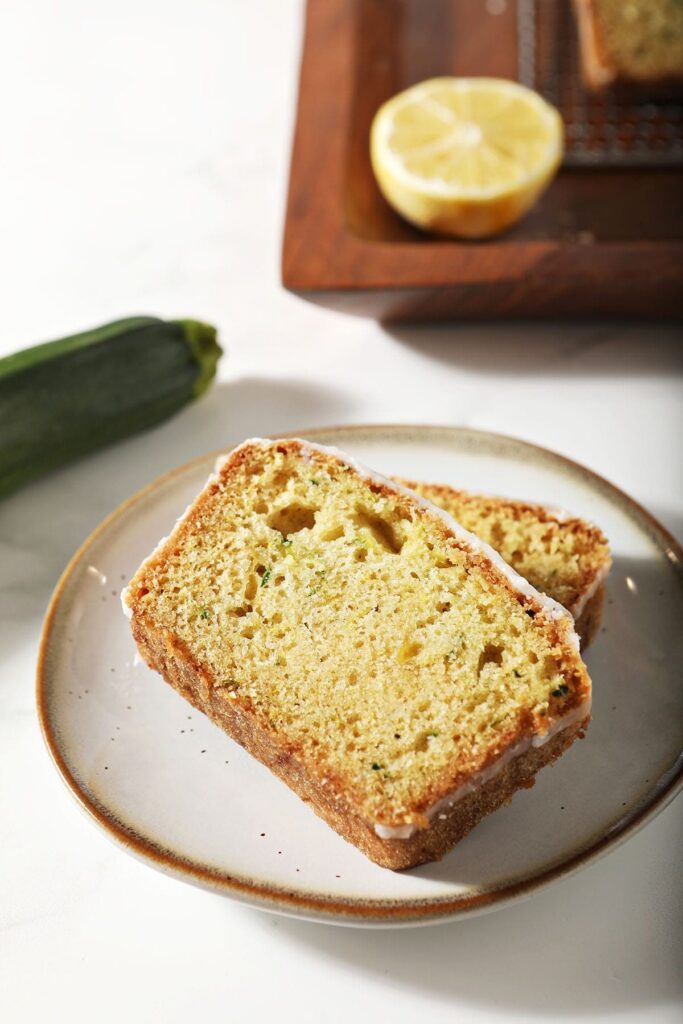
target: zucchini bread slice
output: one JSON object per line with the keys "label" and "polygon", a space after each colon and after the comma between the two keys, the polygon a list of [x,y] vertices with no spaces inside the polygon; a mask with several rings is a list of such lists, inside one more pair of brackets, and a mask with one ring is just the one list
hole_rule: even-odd
{"label": "zucchini bread slice", "polygon": [[334,829],[379,865],[397,869],[440,858],[487,814],[509,800],[517,789],[532,785],[538,770],[558,757],[586,727],[590,717],[591,687],[569,613],[516,574],[492,549],[460,527],[452,517],[406,489],[364,469],[342,453],[297,440],[266,441],[255,438],[218,461],[215,473],[174,529],[137,572],[123,596],[140,654],[174,687],[284,781]]}
{"label": "zucchini bread slice", "polygon": [[398,479],[406,486],[446,511],[462,525],[496,550],[513,568],[536,588],[560,603],[573,615],[583,649],[591,642],[600,624],[604,595],[604,582],[612,565],[608,542],[597,526],[561,510],[511,499],[474,494],[442,484],[429,484]]}
{"label": "zucchini bread slice", "polygon": [[582,76],[589,89],[599,91],[612,86],[625,86],[664,96],[669,92],[679,93],[683,82],[683,4],[678,0],[574,0],[573,5],[578,25]]}

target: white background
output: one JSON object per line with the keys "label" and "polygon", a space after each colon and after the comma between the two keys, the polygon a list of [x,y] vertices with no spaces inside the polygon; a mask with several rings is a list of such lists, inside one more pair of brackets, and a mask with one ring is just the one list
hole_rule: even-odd
{"label": "white background", "polygon": [[681,800],[607,859],[521,905],[457,924],[400,932],[364,932],[296,922],[249,910],[167,879],[119,852],[81,816],[52,769],[40,738],[33,707],[33,675],[41,619],[52,588],[71,553],[103,516],[146,481],[192,456],[253,435],[341,422],[433,422],[489,428],[541,443],[592,466],[646,505],[679,536],[683,535],[682,362],[674,327],[616,324],[472,325],[391,328],[330,312],[289,295],[279,286],[278,267],[301,28],[301,7],[293,0],[198,0],[194,2],[3,0],[0,10],[0,354],[128,314],[190,315],[218,324],[227,352],[212,394],[168,424],[27,488],[0,506],[0,1012],[6,1021],[184,1021],[189,1019],[343,1021],[361,1017],[399,1022],[507,1020],[680,1020]]}

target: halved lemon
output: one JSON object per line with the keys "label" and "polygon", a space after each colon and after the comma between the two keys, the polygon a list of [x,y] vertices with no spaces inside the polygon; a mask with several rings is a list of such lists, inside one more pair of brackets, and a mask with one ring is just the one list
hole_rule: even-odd
{"label": "halved lemon", "polygon": [[380,189],[389,203],[410,222],[426,230],[468,238],[485,238],[504,230],[524,215],[551,181],[561,162],[563,150],[563,126],[560,114],[534,91],[512,81],[490,78],[435,78],[414,86],[390,99],[378,111],[371,127],[371,161]]}

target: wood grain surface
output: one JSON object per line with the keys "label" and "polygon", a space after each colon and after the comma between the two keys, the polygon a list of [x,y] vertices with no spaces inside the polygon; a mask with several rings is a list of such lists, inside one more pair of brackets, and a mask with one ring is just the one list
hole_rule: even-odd
{"label": "wood grain surface", "polygon": [[509,0],[501,14],[492,15],[480,0],[308,0],[282,257],[282,282],[287,288],[328,306],[389,321],[445,319],[566,316],[667,318],[683,314],[683,175],[679,169],[563,169],[541,201],[522,222],[498,238],[481,242],[463,242],[429,236],[406,223],[386,204],[375,182],[369,159],[369,128],[376,110],[386,98],[422,79],[442,74],[517,77],[516,4]]}

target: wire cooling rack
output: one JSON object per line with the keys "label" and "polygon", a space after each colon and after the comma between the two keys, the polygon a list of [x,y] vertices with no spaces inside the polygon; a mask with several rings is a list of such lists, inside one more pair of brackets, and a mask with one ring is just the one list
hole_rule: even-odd
{"label": "wire cooling rack", "polygon": [[683,164],[683,102],[658,100],[638,102],[621,98],[609,89],[602,94],[593,94],[584,87],[581,76],[577,29],[569,0],[518,0],[518,28],[519,76],[521,82],[536,90],[559,109],[565,124],[565,165],[620,167],[636,166],[668,167]]}

